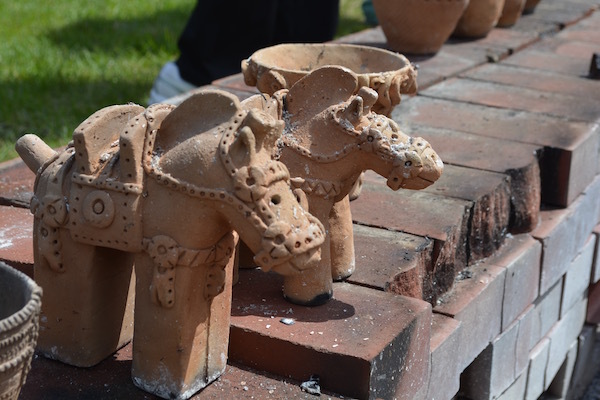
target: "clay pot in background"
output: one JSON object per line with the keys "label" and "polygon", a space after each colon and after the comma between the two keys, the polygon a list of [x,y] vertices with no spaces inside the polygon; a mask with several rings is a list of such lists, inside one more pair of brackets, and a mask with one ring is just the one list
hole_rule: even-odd
{"label": "clay pot in background", "polygon": [[505,0],[470,0],[468,5],[457,25],[453,33],[456,37],[475,38],[486,36],[496,25],[502,12],[504,6]]}
{"label": "clay pot in background", "polygon": [[390,49],[400,52],[415,54],[429,54],[436,53],[450,36],[470,0],[373,0],[373,4],[378,20],[385,35]]}
{"label": "clay pot in background", "polygon": [[506,0],[500,18],[497,23],[497,27],[509,27],[515,24],[519,19],[522,13],[526,0]]}
{"label": "clay pot in background", "polygon": [[42,290],[29,277],[5,264],[0,261],[0,399],[16,400],[29,372],[31,360],[35,349],[38,333],[38,321],[41,305]]}
{"label": "clay pot in background", "polygon": [[526,0],[523,12],[523,14],[528,14],[533,13],[534,10],[538,4],[541,0]]}

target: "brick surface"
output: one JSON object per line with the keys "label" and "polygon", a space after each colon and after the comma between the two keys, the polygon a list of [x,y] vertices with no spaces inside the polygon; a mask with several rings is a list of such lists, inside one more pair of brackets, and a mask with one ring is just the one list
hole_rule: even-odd
{"label": "brick surface", "polygon": [[472,168],[467,168],[445,164],[444,171],[441,178],[433,185],[423,190],[424,191],[469,201],[473,204],[469,226],[468,244],[469,251],[467,263],[471,264],[490,255],[501,246],[508,230],[510,215],[510,179],[504,175]]}
{"label": "brick surface", "polygon": [[[588,166],[598,164],[599,129],[596,124],[566,120],[562,118],[528,112],[491,107],[454,101],[417,96],[401,103],[392,113],[393,119],[398,122],[403,129],[414,132],[419,132],[414,126],[425,126],[477,134],[477,135],[536,145],[544,147],[544,152],[540,162],[542,186],[542,201],[547,204],[566,206],[585,189],[594,178],[596,172]],[[467,153],[463,158],[469,158]]]}
{"label": "brick surface", "polygon": [[534,303],[535,308],[534,313],[533,330],[531,340],[531,346],[535,346],[550,330],[556,323],[559,319],[562,290],[562,281],[559,281],[547,291],[539,297]]}
{"label": "brick surface", "polygon": [[354,224],[354,234],[356,261],[356,270],[346,281],[415,298],[423,298],[423,278],[426,270],[431,269],[433,246],[433,241],[427,238],[404,233],[374,228]]}
{"label": "brick surface", "polygon": [[459,368],[458,355],[456,351],[460,338],[461,323],[455,319],[437,313],[433,313],[430,349],[431,353],[430,372],[430,377],[427,394],[426,398],[430,400],[451,400],[458,391],[460,384],[460,375],[463,370]]}
{"label": "brick surface", "polygon": [[594,228],[593,233],[596,237],[596,246],[594,259],[594,263],[592,268],[591,283],[595,283],[600,281],[600,225],[598,225]]}
{"label": "brick surface", "polygon": [[567,57],[545,51],[532,49],[528,49],[512,56],[503,61],[504,63],[517,66],[530,68],[538,70],[549,71],[578,77],[587,76],[589,71],[589,63],[582,62],[582,59]]}
{"label": "brick surface", "polygon": [[[362,398],[371,397],[410,399],[423,388],[429,367],[429,344],[431,325],[431,308],[426,302],[344,283],[334,284],[334,299],[322,306],[310,308],[293,305],[283,300],[281,293],[282,278],[274,274],[266,274],[258,270],[242,270],[238,284],[234,287],[229,354],[230,360],[261,370],[270,371],[302,381],[314,374],[321,376],[321,387],[346,396]],[[280,322],[283,317],[295,319],[294,325],[287,325]]]}
{"label": "brick surface", "polygon": [[[414,136],[422,136],[428,140],[445,163],[453,165],[466,167],[503,174],[509,178],[510,200],[510,219],[508,226],[498,225],[499,229],[507,228],[515,232],[522,232],[529,231],[538,224],[541,190],[540,175],[537,156],[541,151],[541,146],[529,145],[506,140],[486,137],[462,132],[416,125],[403,125]],[[492,209],[492,216],[496,212],[501,213],[498,217],[498,223],[504,223],[505,214],[504,193],[498,193],[496,189],[495,200],[499,201],[500,210]],[[455,181],[468,180],[459,188],[470,185],[468,172],[460,170],[462,175],[456,176]],[[478,211],[487,214],[486,200],[482,198],[481,203],[484,208]],[[437,182],[428,190],[434,190],[438,187]],[[478,209],[479,204],[475,203],[474,212]],[[447,174],[444,170],[441,180]],[[488,185],[493,183],[491,176]],[[473,237],[472,242],[480,238]],[[490,254],[486,253],[474,259]],[[477,245],[474,252],[477,256]]]}
{"label": "brick surface", "polygon": [[486,268],[474,267],[470,278],[459,280],[452,291],[446,295],[434,309],[437,312],[455,318],[462,323],[459,343],[456,351],[460,358],[458,362],[460,368],[464,368],[470,364],[483,349],[500,333],[501,314],[496,311],[501,309],[506,269],[490,266]]}
{"label": "brick surface", "polygon": [[580,301],[569,310],[552,328],[548,334],[550,341],[550,346],[548,362],[545,378],[546,388],[547,389],[566,359],[569,349],[580,333],[585,321],[587,304],[587,298],[583,297]]}
{"label": "brick surface", "polygon": [[434,240],[434,251],[438,252],[433,261],[433,271],[428,271],[424,283],[425,300],[432,302],[441,294],[448,290],[453,285],[455,274],[466,266],[466,253],[468,213],[471,206],[469,202],[418,191],[402,190],[394,192],[382,184],[366,180],[359,198],[351,203],[352,218],[355,223],[399,231],[421,236],[426,236]]}
{"label": "brick surface", "polygon": [[453,78],[419,92],[424,96],[471,103],[514,110],[518,110],[550,115],[594,123],[598,119],[597,106],[594,102],[583,102],[576,96],[544,92],[538,90],[516,87],[493,83],[460,78]]}
{"label": "brick surface", "polygon": [[0,163],[0,205],[11,205],[20,207],[29,208],[29,204],[32,196],[35,177],[34,172],[33,174],[19,158],[14,160]]}
{"label": "brick surface", "polygon": [[586,295],[586,291],[589,285],[590,281],[591,270],[595,247],[595,237],[593,234],[580,252],[571,263],[565,275],[563,287],[563,292],[561,304],[561,317],[573,307],[581,297]]}
{"label": "brick surface", "polygon": [[536,326],[535,320],[536,316],[535,307],[532,303],[521,315],[519,315],[515,322],[519,324],[516,347],[515,366],[515,375],[520,375],[527,372],[527,370],[529,363],[529,352],[535,346],[532,344],[532,340]]}
{"label": "brick surface", "polygon": [[528,375],[526,392],[525,397],[526,400],[536,400],[544,391],[546,387],[545,382],[545,373],[549,357],[550,341],[549,339],[545,337],[533,348],[529,354],[530,361],[527,375]]}
{"label": "brick surface", "polygon": [[4,261],[8,264],[31,276],[33,273],[33,216],[28,209],[20,208],[9,206],[0,206],[0,260]]}
{"label": "brick surface", "polygon": [[561,398],[565,398],[569,390],[570,385],[577,356],[578,346],[577,347],[578,342],[576,339],[571,345],[567,351],[566,358],[554,379],[550,385],[547,392],[549,394]]}
{"label": "brick surface", "polygon": [[568,399],[577,399],[581,398],[585,391],[589,386],[600,367],[600,346],[598,340],[597,326],[593,325],[585,325],[581,333],[578,338],[578,344],[577,357],[574,368],[572,379],[572,384]]}
{"label": "brick surface", "polygon": [[502,330],[506,329],[538,296],[539,277],[541,254],[541,245],[527,234],[521,234],[507,239],[505,245],[496,253],[481,263],[482,266],[493,265],[506,269],[506,275],[502,311]]}
{"label": "brick surface", "polygon": [[526,389],[527,379],[527,374],[522,374],[517,377],[508,389],[496,398],[499,400],[509,400],[524,399]]}

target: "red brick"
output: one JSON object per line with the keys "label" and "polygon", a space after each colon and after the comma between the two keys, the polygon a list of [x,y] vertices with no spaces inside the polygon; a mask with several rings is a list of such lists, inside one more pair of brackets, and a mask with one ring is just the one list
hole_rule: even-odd
{"label": "red brick", "polygon": [[[538,43],[534,46],[532,48],[536,50],[551,53],[563,57],[575,59],[581,63],[585,64],[586,68],[588,67],[593,53],[598,51],[597,45],[592,42],[578,41],[566,40],[555,38],[551,38]],[[587,76],[587,70],[586,72],[583,76]]]}
{"label": "red brick", "polygon": [[539,297],[534,303],[535,308],[534,312],[532,333],[530,346],[532,347],[536,345],[541,339],[547,335],[550,330],[556,323],[559,319],[560,313],[560,308],[562,289],[562,281],[559,281],[547,291]]}
{"label": "red brick", "polygon": [[550,115],[594,123],[598,117],[598,106],[592,102],[582,102],[580,98],[570,95],[543,92],[536,90],[460,78],[452,78],[420,92],[422,96],[479,104],[487,106],[518,110]]}
{"label": "red brick", "polygon": [[29,170],[23,162],[19,159],[0,163],[0,205],[12,205],[20,207],[29,208],[29,204],[33,193],[33,189],[35,178],[35,174]]}
{"label": "red brick", "polygon": [[454,318],[461,322],[460,338],[456,351],[459,356],[458,364],[460,368],[465,368],[475,359],[500,332],[501,316],[500,310],[502,306],[504,282],[506,270],[495,266],[491,266],[484,268],[472,267],[472,277],[457,281],[455,288],[440,300],[434,311]]}
{"label": "red brick", "polygon": [[356,261],[356,270],[346,281],[415,298],[423,298],[423,279],[426,270],[431,269],[433,246],[433,241],[427,238],[398,232],[358,225],[354,225],[354,234]]}
{"label": "red brick", "polygon": [[[322,306],[312,308],[292,305],[281,297],[282,278],[274,274],[266,274],[258,270],[241,270],[239,283],[234,287],[229,354],[230,360],[261,370],[269,371],[301,381],[313,374],[321,376],[321,387],[346,396],[362,398],[373,397],[411,399],[426,383],[425,378],[429,369],[429,344],[431,325],[431,309],[428,303],[419,300],[387,293],[345,283],[334,283],[334,299]],[[280,322],[282,317],[295,319],[294,325],[286,325]]]}
{"label": "red brick", "polygon": [[545,92],[557,93],[579,97],[586,102],[596,103],[600,102],[600,81],[587,80],[572,76],[533,70],[525,68],[519,68],[501,63],[499,64],[487,64],[469,71],[461,75],[462,77],[513,86],[527,88]]}
{"label": "red brick", "polygon": [[525,396],[525,400],[537,400],[547,387],[545,381],[545,373],[549,357],[550,341],[548,338],[544,337],[531,351],[529,355],[530,360],[529,367],[527,374],[528,375],[526,392]]}
{"label": "red brick", "polygon": [[433,270],[427,271],[424,286],[425,300],[434,303],[437,297],[449,289],[452,285],[457,272],[466,267],[466,246],[468,229],[467,225],[471,203],[456,199],[448,198],[418,191],[404,190],[393,192],[383,185],[369,180],[365,180],[360,198],[351,202],[351,207],[353,219],[356,223],[398,231],[426,237],[434,239],[434,251],[437,256],[433,261]]}
{"label": "red brick", "polygon": [[529,363],[529,352],[534,346],[532,343],[532,339],[535,333],[536,323],[535,318],[537,317],[534,304],[528,306],[521,315],[519,315],[515,321],[519,326],[516,346],[515,369],[515,374],[520,375],[527,372],[527,370]]}
{"label": "red brick", "polygon": [[561,56],[556,54],[531,48],[515,54],[503,61],[503,63],[512,65],[565,74],[567,75],[580,77],[588,75],[589,63],[584,63],[581,59]]}
{"label": "red brick", "polygon": [[585,294],[590,282],[591,268],[594,254],[595,244],[595,236],[592,235],[581,251],[572,261],[565,275],[563,286],[563,291],[561,305],[561,317],[567,313],[579,300]]}
{"label": "red brick", "polygon": [[6,206],[0,206],[0,260],[4,261],[8,264],[31,276],[33,275],[33,216],[28,209]]}
{"label": "red brick", "polygon": [[[541,153],[541,146],[531,145],[455,131],[421,126],[409,126],[406,130],[414,136],[422,136],[428,140],[445,163],[499,173],[509,177],[510,193],[510,225],[506,221],[496,225],[499,230],[509,229],[516,233],[531,231],[538,224],[541,190],[540,175],[537,154]],[[456,176],[456,182],[467,181],[457,188],[457,192],[464,186],[477,185],[477,182],[468,182],[476,172],[469,173],[461,169],[462,176]],[[507,206],[500,206],[498,211],[504,214]],[[478,246],[474,246],[475,254],[475,259],[479,259],[478,254]],[[437,182],[427,190],[434,191],[438,186]],[[487,213],[487,205],[482,204],[482,213]],[[505,201],[504,196],[497,196],[494,200]],[[444,180],[447,174],[446,169],[440,180]],[[474,238],[470,243],[475,244],[478,238]],[[476,203],[474,208],[475,212],[480,206]],[[489,252],[484,252],[483,256],[489,255]],[[452,168],[448,168],[452,177]],[[495,181],[490,180],[488,186]]]}
{"label": "red brick", "polygon": [[261,92],[255,87],[246,85],[242,73],[232,75],[228,76],[219,79],[212,82],[212,85],[218,88],[229,91],[240,92],[246,97],[256,94]]}
{"label": "red brick", "polygon": [[522,399],[524,398],[527,382],[527,374],[523,374],[518,376],[508,389],[500,395],[497,399],[500,400],[505,400]]}
{"label": "red brick", "polygon": [[459,367],[459,359],[456,349],[459,343],[461,326],[460,322],[452,318],[447,317],[441,314],[433,313],[431,340],[430,346],[431,352],[431,360],[430,365],[431,371],[427,395],[426,399],[445,400],[452,400],[459,389],[460,383],[460,375],[463,369]]}
{"label": "red brick", "polygon": [[591,4],[580,3],[576,1],[571,1],[567,0],[559,1],[546,0],[537,6],[533,15],[535,18],[544,20],[564,26],[572,24],[587,16],[593,9]]}
{"label": "red brick", "polygon": [[538,296],[540,263],[541,259],[541,244],[528,235],[523,234],[514,236],[507,239],[505,244],[500,250],[479,265],[483,266],[492,265],[506,269],[506,275],[502,308],[502,328],[503,332]]}
{"label": "red brick", "polygon": [[595,124],[572,121],[540,114],[484,106],[417,96],[401,103],[392,113],[392,117],[406,130],[416,135],[422,126],[441,128],[523,143],[527,143],[544,147],[544,154],[540,161],[542,184],[542,201],[547,204],[566,206],[589,185],[597,173],[589,166],[598,164],[599,127]]}

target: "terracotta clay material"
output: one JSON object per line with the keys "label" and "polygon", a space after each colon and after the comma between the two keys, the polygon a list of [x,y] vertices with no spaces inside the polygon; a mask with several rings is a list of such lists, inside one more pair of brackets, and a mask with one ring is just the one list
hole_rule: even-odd
{"label": "terracotta clay material", "polygon": [[370,87],[378,92],[378,99],[372,107],[372,111],[389,116],[394,106],[400,103],[401,94],[415,94],[417,89],[416,82],[416,71],[410,62],[402,55],[382,49],[364,46],[345,44],[283,44],[259,50],[246,60],[242,60],[242,70],[246,84],[257,87],[261,92],[271,95],[282,89],[288,89],[300,79],[315,69],[329,65],[339,65],[350,69],[356,74],[358,81],[356,91],[362,87]]}
{"label": "terracotta clay material", "polygon": [[400,0],[396,1],[382,0],[373,0],[373,4],[378,20],[385,35],[390,49],[408,54],[429,54],[436,53],[450,36],[470,0]]}
{"label": "terracotta clay material", "polygon": [[28,374],[38,335],[38,322],[41,305],[42,290],[35,282],[24,274],[12,268],[4,263],[0,262],[0,398],[4,400],[17,400]]}
{"label": "terracotta clay material", "polygon": [[525,4],[526,0],[506,0],[503,8],[502,13],[497,23],[497,27],[509,27],[515,24],[519,19],[523,11]]}
{"label": "terracotta clay material", "polygon": [[295,303],[309,305],[321,304],[331,296],[332,268],[332,254],[342,258],[333,263],[336,267],[332,274],[341,280],[353,272],[352,222],[348,201],[348,195],[357,179],[364,170],[371,169],[388,179],[387,184],[392,189],[421,189],[430,185],[440,177],[443,167],[441,160],[426,141],[421,138],[412,138],[401,132],[394,121],[382,115],[372,112],[371,108],[377,101],[377,92],[366,87],[358,89],[359,81],[356,75],[343,67],[329,66],[311,72],[287,90],[278,91],[270,99],[265,95],[253,96],[242,103],[245,108],[258,108],[286,122],[284,132],[279,144],[280,152],[279,158],[290,170],[292,185],[301,190],[307,198],[309,211],[320,219],[328,233],[322,251],[322,258],[318,267],[284,279],[284,296]]}
{"label": "terracotta clay material", "polygon": [[538,4],[541,0],[526,0],[525,5],[523,10],[523,14],[529,14],[533,13]]}
{"label": "terracotta clay material", "polygon": [[17,149],[29,168],[38,173],[33,200],[35,277],[45,292],[39,350],[45,355],[80,367],[96,364],[131,339],[135,325],[132,373],[135,385],[164,398],[185,399],[218,377],[226,366],[228,344],[233,257],[239,234],[256,254],[255,262],[264,269],[292,275],[317,265],[324,236],[323,225],[301,207],[291,189],[288,169],[273,157],[285,124],[259,110],[242,110],[238,98],[221,90],[197,93],[177,107],[160,104],[145,109],[136,105],[111,106],[94,113],[75,130],[72,143],[61,153],[55,153],[33,134],[19,139]]}
{"label": "terracotta clay material", "polygon": [[505,0],[470,0],[469,4],[458,22],[452,36],[460,37],[473,38],[484,37],[495,27],[502,13],[504,6]]}

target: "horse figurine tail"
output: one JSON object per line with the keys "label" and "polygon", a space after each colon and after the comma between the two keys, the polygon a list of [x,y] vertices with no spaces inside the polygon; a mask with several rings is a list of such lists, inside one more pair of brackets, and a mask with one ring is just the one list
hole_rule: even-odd
{"label": "horse figurine tail", "polygon": [[16,151],[27,166],[32,172],[37,173],[40,168],[50,160],[57,156],[57,153],[42,140],[37,136],[33,134],[27,134],[18,139],[15,146]]}

